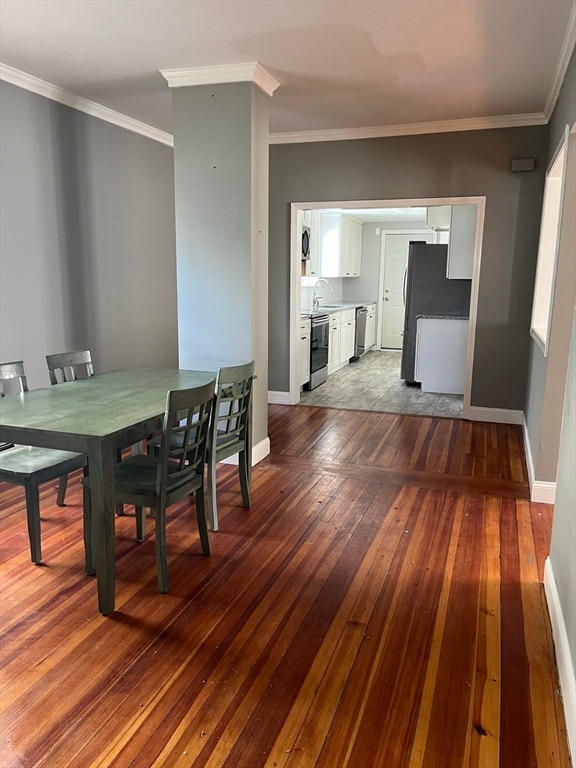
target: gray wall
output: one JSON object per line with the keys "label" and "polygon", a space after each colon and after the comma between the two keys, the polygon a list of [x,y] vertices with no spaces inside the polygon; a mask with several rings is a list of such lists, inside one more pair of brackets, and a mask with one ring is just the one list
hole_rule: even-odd
{"label": "gray wall", "polygon": [[[274,145],[270,148],[270,302],[269,378],[271,390],[287,391],[289,387],[289,244],[290,202],[415,198],[483,195],[487,198],[471,401],[476,406],[523,409],[529,350],[528,334],[544,177],[548,144],[548,127],[537,127],[306,144]],[[537,170],[533,173],[513,174],[509,171],[510,159],[521,157],[535,157]]]}
{"label": "gray wall", "polygon": [[49,385],[44,356],[48,353],[89,347],[99,372],[125,366],[177,366],[176,280],[174,224],[173,155],[171,148],[6,83],[0,83],[1,236],[0,285],[0,360],[24,359],[31,388]]}

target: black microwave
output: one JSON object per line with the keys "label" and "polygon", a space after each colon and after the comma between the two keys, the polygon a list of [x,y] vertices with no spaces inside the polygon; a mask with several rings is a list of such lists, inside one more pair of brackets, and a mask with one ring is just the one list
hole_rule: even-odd
{"label": "black microwave", "polygon": [[301,257],[302,261],[310,259],[310,228],[307,226],[302,226],[302,253]]}

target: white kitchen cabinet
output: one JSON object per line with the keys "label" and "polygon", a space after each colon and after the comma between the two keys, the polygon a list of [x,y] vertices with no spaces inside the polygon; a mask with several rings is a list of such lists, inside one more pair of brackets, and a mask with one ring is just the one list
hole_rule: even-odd
{"label": "white kitchen cabinet", "polygon": [[427,208],[426,215],[426,223],[428,227],[434,230],[449,230],[451,225],[451,206],[433,206]]}
{"label": "white kitchen cabinet", "polygon": [[310,378],[310,350],[311,328],[311,322],[309,318],[301,319],[300,326],[300,386],[303,386],[309,382]]}
{"label": "white kitchen cabinet", "polygon": [[451,279],[472,279],[476,233],[477,213],[477,205],[471,204],[469,205],[456,205],[452,207],[447,266],[447,277]]}
{"label": "white kitchen cabinet", "polygon": [[360,275],[361,261],[362,229],[361,223],[347,216],[341,216],[341,255],[340,266],[341,276],[348,277],[356,277]]}
{"label": "white kitchen cabinet", "polygon": [[340,367],[340,349],[341,345],[340,341],[341,323],[341,312],[335,312],[330,314],[329,325],[329,338],[328,361],[328,376]]}
{"label": "white kitchen cabinet", "polygon": [[340,364],[347,364],[355,353],[355,309],[341,311]]}
{"label": "white kitchen cabinet", "polygon": [[361,267],[362,223],[345,215],[320,212],[319,218],[319,232],[320,274],[324,277],[354,277],[359,276]]}
{"label": "white kitchen cabinet", "polygon": [[376,304],[371,304],[366,306],[367,309],[366,324],[365,349],[368,350],[375,345],[376,341]]}

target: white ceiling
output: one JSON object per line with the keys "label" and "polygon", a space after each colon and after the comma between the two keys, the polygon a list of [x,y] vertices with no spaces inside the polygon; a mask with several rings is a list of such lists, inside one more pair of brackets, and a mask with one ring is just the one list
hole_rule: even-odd
{"label": "white ceiling", "polygon": [[360,129],[386,128],[404,133],[407,125],[452,121],[489,121],[506,116],[499,124],[527,124],[547,121],[576,33],[574,0],[0,0],[0,56],[3,64],[171,134],[171,93],[159,70],[259,61],[281,84],[271,100],[271,132],[286,140],[285,133],[341,130],[352,134]]}

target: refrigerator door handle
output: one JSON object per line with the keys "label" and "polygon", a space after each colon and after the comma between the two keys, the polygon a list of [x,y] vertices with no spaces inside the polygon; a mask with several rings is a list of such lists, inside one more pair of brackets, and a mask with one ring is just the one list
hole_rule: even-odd
{"label": "refrigerator door handle", "polygon": [[407,277],[407,269],[406,267],[404,271],[403,284],[402,293],[404,306],[406,306],[406,297]]}

